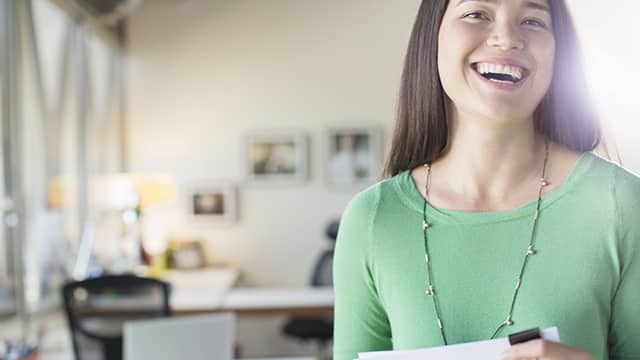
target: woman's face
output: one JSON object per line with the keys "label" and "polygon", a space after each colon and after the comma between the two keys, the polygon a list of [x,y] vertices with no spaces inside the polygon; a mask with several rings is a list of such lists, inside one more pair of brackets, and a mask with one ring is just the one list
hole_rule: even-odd
{"label": "woman's face", "polygon": [[555,43],[550,12],[547,0],[450,0],[440,27],[438,43],[438,70],[443,87],[456,112],[501,121],[529,120],[548,89],[552,80],[555,49]]}

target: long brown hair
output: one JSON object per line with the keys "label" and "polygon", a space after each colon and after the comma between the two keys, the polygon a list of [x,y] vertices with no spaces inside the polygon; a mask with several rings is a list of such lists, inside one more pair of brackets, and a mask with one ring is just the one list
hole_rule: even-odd
{"label": "long brown hair", "polygon": [[[428,162],[432,162],[441,156],[449,138],[448,118],[446,108],[446,97],[439,77],[437,59],[439,29],[449,0],[423,0],[417,15],[408,46],[401,82],[396,123],[390,151],[385,164],[384,176],[392,176]],[[573,150],[582,152],[594,150],[601,141],[601,129],[597,113],[588,93],[586,80],[583,70],[577,34],[564,0],[548,0],[550,9],[556,46],[553,77],[549,90],[534,113],[535,129],[552,141],[562,144]]]}

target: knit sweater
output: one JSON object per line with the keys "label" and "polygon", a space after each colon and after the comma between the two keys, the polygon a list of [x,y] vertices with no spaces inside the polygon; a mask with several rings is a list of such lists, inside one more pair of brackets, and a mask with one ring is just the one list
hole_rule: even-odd
{"label": "knit sweater", "polygon": [[[535,238],[537,253],[530,258],[524,274],[512,317],[513,325],[502,329],[497,337],[534,327],[558,326],[561,343],[586,351],[597,359],[640,359],[640,178],[621,167],[589,153],[583,153],[565,183],[542,197],[540,215]],[[341,222],[334,259],[335,311],[334,360],[353,360],[359,352],[396,349],[416,349],[443,345],[432,300],[425,292],[428,282],[425,258],[422,217],[424,200],[414,184],[409,171],[405,171],[358,194],[347,206]],[[430,259],[433,273],[433,282],[448,343],[453,344],[488,339],[506,318],[522,261],[528,245],[537,200],[514,209],[494,212],[478,212],[437,209],[428,204],[427,213],[432,225],[428,230]]]}

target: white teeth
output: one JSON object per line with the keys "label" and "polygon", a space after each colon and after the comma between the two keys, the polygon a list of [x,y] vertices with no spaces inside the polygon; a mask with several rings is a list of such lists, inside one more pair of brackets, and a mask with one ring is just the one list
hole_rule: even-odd
{"label": "white teeth", "polygon": [[513,77],[518,80],[522,79],[522,76],[524,69],[520,67],[507,65],[488,63],[477,63],[477,71],[482,74],[490,73],[501,74],[507,74]]}

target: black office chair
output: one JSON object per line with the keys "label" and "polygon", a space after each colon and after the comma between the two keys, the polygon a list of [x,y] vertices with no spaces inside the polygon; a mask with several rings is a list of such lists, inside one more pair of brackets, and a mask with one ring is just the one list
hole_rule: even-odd
{"label": "black office chair", "polygon": [[[315,341],[318,345],[318,353],[315,355],[320,359],[324,358],[324,350],[333,337],[333,318],[329,317],[298,317],[287,320],[282,329],[283,333],[294,338],[305,341]],[[332,242],[332,248],[324,250],[316,262],[313,271],[311,282],[311,286],[316,287],[333,285],[333,260],[334,248],[339,226],[339,221],[333,221],[326,227],[326,235]]]}
{"label": "black office chair", "polygon": [[75,358],[77,360],[99,359],[108,360],[121,360],[123,356],[123,325],[127,321],[171,316],[169,301],[170,287],[168,283],[154,279],[138,277],[134,275],[109,275],[65,284],[62,290],[64,306],[70,330]]}

